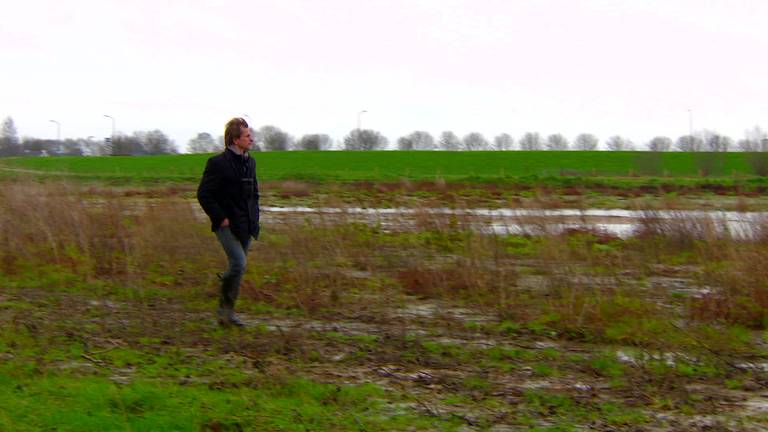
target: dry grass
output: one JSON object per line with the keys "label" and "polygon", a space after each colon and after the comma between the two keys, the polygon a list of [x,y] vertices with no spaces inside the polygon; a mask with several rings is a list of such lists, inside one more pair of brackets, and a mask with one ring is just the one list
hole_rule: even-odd
{"label": "dry grass", "polygon": [[423,264],[397,271],[397,279],[404,292],[409,295],[421,298],[443,299],[447,298],[469,300],[479,305],[501,309],[514,305],[516,275],[513,270],[501,268],[485,268],[473,265],[470,260],[458,259],[445,267],[429,268]]}
{"label": "dry grass", "polygon": [[200,247],[210,242],[192,208],[181,199],[130,201],[113,197],[102,199],[88,198],[85,192],[76,186],[64,184],[38,184],[26,182],[6,184],[0,193],[0,232],[4,241],[0,251],[4,262],[23,262],[33,266],[59,266],[87,279],[98,278],[132,280],[162,267],[171,273],[181,270],[190,262],[209,261],[212,257],[209,248]]}
{"label": "dry grass", "polygon": [[717,321],[740,324],[752,328],[762,329],[768,327],[768,252],[758,243],[744,247],[731,249],[726,260],[706,266],[704,275],[706,282],[717,288],[699,298],[692,299],[689,308],[690,315],[693,319],[701,321]]}
{"label": "dry grass", "polygon": [[[423,209],[410,216],[402,228],[381,226],[375,219],[362,224],[359,215],[339,213],[271,221],[265,228],[263,238],[253,244],[243,297],[280,308],[292,308],[311,314],[354,306],[375,307],[373,303],[404,295],[456,301],[495,311],[500,317],[531,320],[555,314],[559,323],[553,326],[572,335],[604,335],[620,316],[665,318],[670,312],[645,301],[649,293],[636,290],[631,278],[652,274],[653,265],[682,263],[700,266],[699,281],[712,289],[704,295],[675,302],[666,292],[652,292],[657,303],[682,304],[681,316],[698,321],[739,324],[761,329],[768,325],[768,255],[763,234],[751,240],[738,240],[722,235],[725,231],[719,221],[681,217],[665,218],[650,212],[641,221],[636,237],[623,241],[586,224],[564,232],[554,232],[542,222],[519,241],[531,243],[524,256],[509,246],[508,236],[476,232],[476,220],[466,215],[435,214]],[[223,269],[226,260],[196,203],[179,197],[137,200],[129,197],[109,195],[106,199],[95,199],[90,191],[74,185],[8,181],[0,191],[0,264],[4,277],[31,282],[46,272],[57,272],[68,276],[56,286],[98,283],[118,286],[142,292],[152,289],[199,296],[203,292],[215,297],[217,271]],[[521,282],[520,268],[543,276],[545,289],[532,289]],[[646,341],[654,333],[645,328]]]}
{"label": "dry grass", "polygon": [[280,192],[277,192],[278,196],[285,198],[307,197],[312,194],[312,189],[310,185],[306,183],[302,182],[292,181],[286,181],[271,185],[274,188]]}
{"label": "dry grass", "polygon": [[677,255],[686,255],[689,262],[701,265],[700,282],[709,289],[701,295],[691,298],[687,305],[687,316],[697,321],[738,324],[753,328],[766,328],[768,323],[768,257],[765,248],[766,223],[762,221],[750,227],[752,232],[734,237],[724,220],[702,217],[693,218],[680,214],[670,218],[660,218],[652,213],[642,219],[636,236],[642,248],[657,261],[662,261],[664,256]]}

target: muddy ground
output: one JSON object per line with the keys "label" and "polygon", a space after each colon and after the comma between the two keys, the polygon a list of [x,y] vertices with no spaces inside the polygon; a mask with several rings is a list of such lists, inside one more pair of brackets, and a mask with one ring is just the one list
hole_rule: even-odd
{"label": "muddy ground", "polygon": [[[393,410],[415,410],[422,415],[460,421],[463,430],[521,430],[560,426],[565,430],[702,431],[755,431],[768,429],[768,393],[765,358],[723,358],[723,367],[733,367],[750,377],[736,388],[725,386],[722,379],[695,375],[685,378],[653,374],[647,359],[656,356],[671,364],[687,354],[651,352],[630,346],[610,346],[571,341],[548,333],[546,329],[506,328],[495,314],[443,302],[400,295],[363,303],[369,306],[309,316],[248,308],[240,315],[249,326],[244,330],[218,328],[206,304],[212,303],[213,291],[202,293],[207,303],[186,295],[149,299],[103,298],[51,290],[13,289],[0,294],[0,323],[28,332],[44,344],[48,341],[74,341],[86,348],[79,359],[52,362],[39,359],[40,367],[109,376],[118,385],[137,379],[143,362],[114,362],[109,355],[112,350],[132,349],[160,356],[172,349],[182,352],[185,364],[215,358],[239,368],[252,377],[287,373],[337,385],[374,383],[394,393],[405,395],[405,402],[391,406]],[[689,278],[657,278],[650,283],[671,290],[699,290]],[[179,384],[205,384],[213,388],[236,385],[211,375],[175,378]],[[534,276],[521,280],[520,284],[534,286],[542,282]],[[607,371],[599,362],[617,360]],[[5,360],[13,359],[16,354],[5,352]],[[362,281],[367,276],[363,273],[354,276]]]}
{"label": "muddy ground", "polygon": [[[60,259],[61,268],[74,267],[77,280],[71,274],[31,276],[26,284],[12,278],[0,290],[0,360],[33,366],[38,374],[65,373],[76,376],[105,376],[118,386],[147,380],[226,391],[285,376],[296,376],[338,386],[373,383],[386,390],[387,409],[393,413],[408,412],[457,425],[456,430],[475,431],[539,430],[656,431],[768,431],[768,338],[764,331],[744,330],[749,347],[742,352],[713,349],[704,341],[696,350],[654,349],[649,341],[611,345],[550,327],[545,319],[528,320],[524,310],[500,311],[491,306],[472,306],[458,298],[430,296],[430,289],[407,290],[407,273],[399,286],[392,280],[408,265],[428,280],[455,263],[473,260],[440,253],[423,258],[397,251],[420,239],[406,237],[398,243],[376,243],[379,234],[363,230],[358,233],[372,249],[385,244],[391,251],[360,257],[339,253],[338,270],[321,260],[319,270],[304,264],[304,283],[334,278],[344,289],[317,294],[325,297],[341,296],[338,307],[283,307],[272,291],[282,287],[263,273],[260,281],[245,280],[239,308],[246,329],[220,329],[213,320],[217,280],[204,261],[194,279],[208,282],[184,285],[184,275],[166,280],[166,268],[123,274],[121,257],[95,288],[89,285],[94,276],[78,273],[78,254]],[[768,207],[763,197],[735,195],[636,196],[515,194],[498,193],[490,188],[423,190],[406,184],[393,188],[374,185],[317,191],[309,184],[278,185],[264,195],[263,206],[314,205],[328,207],[431,207],[630,208],[759,210]],[[617,249],[608,238],[590,245],[613,262],[592,262],[608,276],[560,270],[558,263],[512,256],[483,258],[482,265],[504,265],[506,273],[492,269],[478,277],[515,275],[509,284],[546,302],[552,282],[593,289],[598,296],[617,287],[634,291],[670,310],[670,321],[688,299],[700,297],[714,289],[701,283],[701,267],[671,262],[639,273],[638,268],[610,269],[621,264]],[[197,234],[207,229],[199,214],[188,216],[193,186],[170,189],[112,190],[92,188],[81,195],[107,203],[115,199],[167,203],[169,197],[179,198],[179,213]],[[266,214],[264,224],[287,231],[325,229],[333,223],[333,216],[299,225],[305,215]],[[449,241],[446,248],[454,247],[451,224],[437,225],[428,241]],[[301,243],[282,256],[299,259],[306,249],[333,256],[332,250]],[[166,260],[150,238],[164,234],[150,231],[141,239],[150,245],[144,253]],[[409,229],[422,230],[444,220],[417,220]],[[12,261],[13,251],[6,251],[2,267],[21,272]],[[273,246],[290,244],[287,232],[277,232]],[[214,361],[222,370],[239,372],[224,376],[203,366]],[[152,206],[125,205],[128,216]],[[221,255],[208,231],[203,243]],[[353,218],[340,220],[356,227],[361,222]],[[162,226],[176,239],[173,224]],[[281,274],[289,281],[293,270]],[[281,261],[269,270],[282,269]]]}

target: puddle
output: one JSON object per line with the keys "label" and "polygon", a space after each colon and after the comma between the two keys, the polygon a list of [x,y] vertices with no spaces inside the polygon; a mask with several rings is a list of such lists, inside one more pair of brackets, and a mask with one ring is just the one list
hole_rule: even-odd
{"label": "puddle", "polygon": [[398,318],[425,318],[429,319],[442,318],[450,318],[459,321],[478,323],[488,323],[498,321],[495,317],[491,315],[481,314],[471,310],[462,308],[450,307],[434,303],[421,303],[417,304],[409,304],[391,312],[392,316]]}
{"label": "puddle", "polygon": [[123,368],[112,370],[113,375],[109,377],[110,381],[116,384],[127,385],[131,384],[134,378],[135,373],[136,369],[132,367],[127,368]]}
{"label": "puddle", "polygon": [[342,322],[338,321],[328,322],[309,320],[273,319],[266,319],[246,320],[243,315],[243,319],[247,324],[256,325],[264,325],[269,331],[278,331],[284,329],[301,329],[322,332],[335,332],[353,336],[375,335],[382,332],[382,328],[379,326],[357,322]]}
{"label": "puddle", "polygon": [[324,220],[327,215],[352,221],[374,223],[385,229],[402,229],[416,226],[417,219],[426,216],[439,217],[452,216],[461,217],[460,226],[483,232],[502,234],[525,234],[534,235],[559,233],[570,229],[587,228],[624,238],[631,236],[637,231],[643,221],[662,224],[671,221],[686,221],[687,227],[705,233],[712,229],[718,234],[725,234],[738,238],[749,238],[757,234],[755,227],[768,220],[768,212],[748,212],[689,210],[659,211],[612,209],[520,209],[504,208],[500,209],[400,208],[369,208],[351,207],[347,208],[309,207],[262,207],[265,219],[280,219],[288,215],[300,215]]}
{"label": "puddle", "polygon": [[762,372],[768,372],[768,363],[764,362],[757,363],[746,362],[737,364],[737,366],[744,369],[757,371]]}
{"label": "puddle", "polygon": [[662,359],[667,366],[674,367],[677,358],[686,358],[682,354],[670,353],[664,353],[659,355],[642,352],[631,352],[620,350],[616,351],[616,356],[619,361],[630,364],[635,365],[651,360],[661,361]]}
{"label": "puddle", "polygon": [[544,349],[559,348],[560,344],[557,343],[552,341],[537,341],[534,343],[534,347],[538,349]]}
{"label": "puddle", "polygon": [[757,397],[750,398],[740,404],[748,411],[754,414],[764,415],[768,414],[768,393]]}
{"label": "puddle", "polygon": [[713,287],[693,285],[690,279],[675,277],[653,276],[648,278],[648,283],[650,287],[657,288],[663,288],[673,295],[678,295],[691,298],[701,298],[713,292]]}
{"label": "puddle", "polygon": [[[419,229],[425,217],[439,223],[441,218],[456,217],[459,221],[454,221],[458,227],[486,233],[533,235],[554,234],[573,229],[588,229],[623,238],[629,237],[636,233],[642,222],[662,225],[667,222],[673,224],[684,220],[686,229],[693,233],[727,235],[736,238],[751,238],[761,233],[759,227],[768,223],[768,212],[748,212],[705,210],[636,210],[614,209],[549,209],[509,208],[489,209],[485,208],[455,209],[443,207],[427,208],[302,207],[283,207],[265,206],[261,208],[263,222],[280,221],[292,217],[334,223],[338,221],[358,222],[375,224],[386,230]],[[134,200],[121,210],[138,216],[153,204],[144,200]],[[195,200],[187,200],[192,212],[199,221],[206,221],[207,217]],[[107,200],[96,198],[86,201],[89,206],[102,207],[109,205]],[[673,231],[677,228],[667,228]]]}
{"label": "puddle", "polygon": [[310,213],[343,214],[390,215],[415,215],[422,214],[445,215],[463,215],[493,217],[590,217],[636,219],[651,216],[664,219],[679,218],[711,218],[733,220],[740,220],[745,215],[764,218],[768,216],[768,212],[746,212],[695,210],[653,210],[597,209],[514,209],[510,208],[490,209],[477,208],[471,209],[433,208],[371,208],[349,207],[344,208],[312,207],[262,207],[262,211],[277,213]]}
{"label": "puddle", "polygon": [[62,370],[75,370],[89,373],[93,373],[97,368],[94,364],[84,361],[70,361],[70,362],[58,364],[57,367]]}
{"label": "puddle", "polygon": [[97,307],[102,306],[106,308],[113,309],[121,307],[122,305],[118,303],[107,300],[89,300],[88,303],[91,306],[95,306]]}
{"label": "puddle", "polygon": [[396,329],[417,337],[430,337],[433,341],[446,344],[457,344],[484,347],[497,345],[495,341],[474,335],[470,338],[439,336],[433,334],[428,330],[414,323],[409,324],[409,320],[425,320],[452,319],[459,322],[488,323],[497,322],[495,317],[488,315],[484,315],[467,309],[451,307],[433,303],[410,304],[390,311],[386,315],[391,317],[390,324],[372,324],[356,321],[325,321],[306,319],[276,318],[258,318],[252,319],[241,313],[241,318],[248,324],[254,326],[262,326],[269,331],[294,330],[298,329],[319,332],[332,332],[339,333],[349,336],[372,336],[381,335]]}

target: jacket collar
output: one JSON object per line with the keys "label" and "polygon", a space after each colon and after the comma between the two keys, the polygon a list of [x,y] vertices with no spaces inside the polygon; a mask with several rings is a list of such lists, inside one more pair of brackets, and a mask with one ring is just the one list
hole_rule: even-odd
{"label": "jacket collar", "polygon": [[234,156],[239,159],[246,160],[249,158],[249,154],[247,151],[243,152],[240,151],[240,150],[233,146],[228,146],[225,150],[230,152],[232,156]]}

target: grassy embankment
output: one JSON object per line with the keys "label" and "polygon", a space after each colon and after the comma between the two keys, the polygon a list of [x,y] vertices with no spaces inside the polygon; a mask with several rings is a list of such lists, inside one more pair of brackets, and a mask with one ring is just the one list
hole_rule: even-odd
{"label": "grassy embankment", "polygon": [[170,198],[138,206],[117,196],[95,203],[82,198],[88,194],[79,186],[8,182],[0,192],[0,430],[290,430],[337,431],[485,429],[501,425],[530,430],[635,430],[698,427],[703,418],[718,431],[768,427],[766,415],[748,409],[768,382],[760,361],[765,358],[768,320],[768,255],[764,234],[745,242],[717,236],[713,221],[645,219],[637,236],[624,240],[603,235],[588,226],[563,234],[527,236],[477,234],[464,218],[423,214],[415,216],[412,229],[384,229],[339,215],[315,219],[285,219],[265,227],[263,238],[254,245],[240,304],[250,329],[224,332],[211,322],[216,283],[213,272],[223,266],[223,257],[205,223],[186,200]]}
{"label": "grassy embankment", "polygon": [[[768,174],[768,153],[658,153],[636,152],[272,152],[257,154],[260,178],[265,205],[292,206],[324,206],[353,205],[369,207],[420,206],[619,208],[695,208],[737,210],[762,210],[768,208],[768,200],[764,196],[768,186],[767,179],[753,174]],[[79,180],[92,186],[98,195],[105,186],[138,196],[192,195],[208,155],[82,158],[8,158],[0,160],[0,177]]]}
{"label": "grassy embankment", "polygon": [[[527,151],[505,152],[423,152],[380,151],[376,152],[272,152],[256,153],[260,178],[264,181],[294,180],[351,182],[356,181],[398,181],[402,179],[433,181],[438,178],[448,182],[477,182],[514,183],[561,177],[607,178],[646,178],[656,178],[659,183],[665,178],[691,181],[703,178],[719,181],[748,178],[758,174],[764,175],[761,154],[743,153],[725,153],[573,152]],[[4,166],[55,173],[66,173],[83,179],[143,182],[183,182],[198,181],[208,155],[173,155],[136,157],[8,158],[1,161]]]}
{"label": "grassy embankment", "polygon": [[[256,154],[265,205],[295,205],[318,206],[352,205],[372,207],[420,206],[620,208],[696,208],[742,210],[760,210],[768,208],[768,180],[755,174],[767,174],[768,153],[658,153],[636,152],[270,152]],[[106,187],[141,196],[192,195],[208,155],[177,155],[171,156],[81,158],[8,158],[0,160],[0,177],[78,180],[94,187],[98,194]]]}

